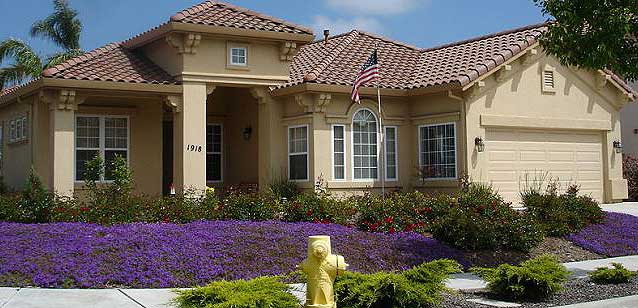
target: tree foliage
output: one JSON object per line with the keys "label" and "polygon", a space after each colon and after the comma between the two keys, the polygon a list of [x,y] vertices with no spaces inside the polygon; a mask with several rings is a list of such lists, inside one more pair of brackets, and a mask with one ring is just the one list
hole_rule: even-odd
{"label": "tree foliage", "polygon": [[541,39],[541,45],[550,54],[557,57],[563,65],[570,65],[590,69],[609,69],[619,74],[629,80],[638,80],[638,1],[634,0],[532,0],[543,10],[543,14],[552,16],[556,21],[549,23],[549,30]]}
{"label": "tree foliage", "polygon": [[53,0],[54,12],[43,19],[37,21],[33,24],[30,32],[31,36],[50,40],[63,50],[44,57],[39,55],[26,43],[20,39],[10,38],[0,42],[0,63],[9,62],[7,66],[0,69],[0,89],[10,85],[18,84],[27,80],[40,77],[44,70],[64,62],[83,53],[80,47],[80,37],[83,26],[78,18],[78,12],[70,7],[67,0]]}

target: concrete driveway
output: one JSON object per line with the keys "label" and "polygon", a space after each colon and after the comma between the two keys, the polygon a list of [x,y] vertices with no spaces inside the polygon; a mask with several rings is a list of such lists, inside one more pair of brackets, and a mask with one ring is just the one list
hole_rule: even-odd
{"label": "concrete driveway", "polygon": [[621,213],[629,214],[634,216],[638,216],[638,202],[622,202],[624,203],[610,204],[605,204],[601,205],[601,208],[605,211]]}

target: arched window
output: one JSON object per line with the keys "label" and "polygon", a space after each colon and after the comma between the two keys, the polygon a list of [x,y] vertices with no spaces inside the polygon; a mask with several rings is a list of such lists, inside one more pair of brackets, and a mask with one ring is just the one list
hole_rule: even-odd
{"label": "arched window", "polygon": [[377,140],[378,124],[376,116],[369,109],[361,109],[354,114],[352,127],[353,149],[353,176],[355,180],[378,179],[378,153]]}

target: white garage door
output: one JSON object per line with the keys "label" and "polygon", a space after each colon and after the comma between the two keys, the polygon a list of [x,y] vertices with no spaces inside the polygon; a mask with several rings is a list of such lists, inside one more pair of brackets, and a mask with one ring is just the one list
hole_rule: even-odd
{"label": "white garage door", "polygon": [[602,133],[587,133],[555,131],[500,129],[487,129],[485,141],[488,164],[488,177],[492,184],[505,199],[516,204],[520,203],[520,190],[545,174],[550,177],[559,181],[562,191],[572,183],[580,184],[582,193],[589,194],[600,202],[603,198],[603,184]]}

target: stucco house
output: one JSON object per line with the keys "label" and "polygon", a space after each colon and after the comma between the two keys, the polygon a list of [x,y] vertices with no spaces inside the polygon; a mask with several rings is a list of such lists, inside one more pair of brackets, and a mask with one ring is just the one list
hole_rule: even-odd
{"label": "stucco house", "polygon": [[[621,141],[620,109],[637,95],[611,72],[580,70],[563,66],[544,52],[537,42],[546,25],[534,25],[432,48],[418,48],[360,30],[316,40],[310,29],[221,2],[208,1],[175,14],[165,23],[123,42],[110,44],[43,72],[42,77],[27,84],[4,90],[0,95],[2,173],[7,184],[19,189],[32,166],[49,188],[68,195],[83,188],[84,163],[98,154],[108,162],[118,155],[126,157],[134,175],[138,191],[150,194],[166,193],[172,183],[176,189],[241,184],[265,186],[275,178],[285,177],[310,190],[320,175],[334,192],[358,192],[368,189],[380,189],[383,176],[387,189],[420,189],[430,191],[456,190],[461,176],[492,183],[504,197],[515,202],[527,176],[546,171],[564,183],[577,182],[583,191],[606,203],[627,197],[627,183],[622,176],[622,159],[613,145]],[[378,49],[381,77],[382,113],[378,112],[375,87],[362,88],[362,104],[350,102],[351,85],[361,67],[374,49]],[[377,153],[379,120],[383,122],[384,149]],[[108,166],[104,180],[110,180]]]}

